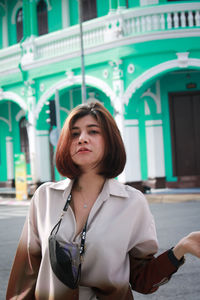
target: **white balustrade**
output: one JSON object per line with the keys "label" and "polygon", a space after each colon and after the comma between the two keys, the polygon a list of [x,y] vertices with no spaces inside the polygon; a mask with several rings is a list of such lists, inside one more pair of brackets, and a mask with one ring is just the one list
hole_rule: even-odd
{"label": "white balustrade", "polygon": [[[117,41],[125,37],[137,35],[142,35],[147,33],[151,34],[152,32],[164,30],[169,31],[174,29],[179,30],[187,28],[196,28],[200,26],[200,3],[196,2],[191,3],[183,3],[152,6],[144,7],[140,9],[128,9],[86,22],[83,25],[83,38],[85,50],[108,42]],[[53,33],[35,38],[32,42],[33,50],[34,51],[33,60],[43,60],[68,54],[78,56],[77,51],[80,51],[80,37],[79,24]],[[22,53],[19,44],[0,50],[0,72],[6,69],[8,70],[17,67]],[[26,43],[22,44],[25,54],[26,50]],[[24,64],[29,63],[25,61]]]}
{"label": "white balustrade", "polygon": [[174,14],[174,28],[178,28],[179,26],[179,19],[178,14],[176,11]]}
{"label": "white balustrade", "polygon": [[160,17],[160,29],[163,30],[165,29],[165,19],[164,14],[161,14]]}
{"label": "white balustrade", "polygon": [[188,19],[189,23],[189,27],[193,27],[194,25],[193,19],[193,15],[192,11],[189,11]]}
{"label": "white balustrade", "polygon": [[19,44],[6,48],[2,49],[0,52],[0,73],[4,71],[14,69],[14,68],[18,68],[19,63],[21,55],[21,50]]}
{"label": "white balustrade", "polygon": [[169,13],[167,15],[167,27],[168,29],[172,29],[172,15],[173,14]]}
{"label": "white balustrade", "polygon": [[198,10],[195,15],[195,18],[196,26],[200,26],[200,13]]}
{"label": "white balustrade", "polygon": [[185,28],[186,26],[186,17],[185,12],[181,12],[181,18],[180,16],[181,23],[181,27]]}

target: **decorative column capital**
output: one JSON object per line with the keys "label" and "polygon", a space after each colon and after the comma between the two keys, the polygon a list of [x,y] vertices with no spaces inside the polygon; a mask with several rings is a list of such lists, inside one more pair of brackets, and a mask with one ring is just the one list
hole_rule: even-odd
{"label": "decorative column capital", "polygon": [[22,52],[21,65],[23,66],[29,64],[33,62],[36,56],[36,53],[35,40],[34,36],[32,36],[28,38],[21,44],[22,48]]}
{"label": "decorative column capital", "polygon": [[185,68],[188,67],[189,61],[189,52],[178,52],[180,53],[176,53],[179,67],[181,68]]}
{"label": "decorative column capital", "polygon": [[124,62],[120,59],[118,60],[110,61],[109,64],[112,68],[113,70],[113,80],[118,80],[122,78],[123,78],[123,71],[121,67],[123,63]]}

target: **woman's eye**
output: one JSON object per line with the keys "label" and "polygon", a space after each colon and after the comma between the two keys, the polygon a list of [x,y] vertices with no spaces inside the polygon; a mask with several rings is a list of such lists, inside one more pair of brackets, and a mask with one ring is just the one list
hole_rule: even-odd
{"label": "woman's eye", "polygon": [[95,130],[92,130],[88,133],[93,134],[94,134],[94,135],[99,133],[99,132]]}
{"label": "woman's eye", "polygon": [[79,136],[79,132],[72,132],[72,135],[71,133],[72,138],[75,138]]}

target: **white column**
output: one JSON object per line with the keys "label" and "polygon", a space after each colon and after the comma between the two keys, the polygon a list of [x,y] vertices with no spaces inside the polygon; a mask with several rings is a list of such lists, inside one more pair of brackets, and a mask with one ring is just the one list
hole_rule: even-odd
{"label": "white column", "polygon": [[29,144],[30,162],[31,169],[32,183],[35,184],[39,181],[37,163],[37,154],[36,135],[36,127],[35,129],[36,124],[35,115],[34,116],[36,98],[33,96],[34,90],[30,85],[28,88],[28,95],[29,95],[27,99],[28,101],[28,123],[27,128]]}
{"label": "white column", "polygon": [[164,157],[164,152],[163,135],[162,120],[154,120],[150,121],[146,121],[146,137],[147,153],[148,173],[148,178],[164,177],[165,176]]}
{"label": "white column", "polygon": [[141,169],[140,156],[139,135],[139,124],[138,120],[126,120],[125,123],[124,140],[126,151],[127,157],[127,161],[125,169],[126,182],[133,182],[141,181]]}
{"label": "white column", "polygon": [[37,162],[38,174],[40,182],[50,181],[51,179],[51,173],[50,158],[49,139],[49,132],[45,130],[37,130],[37,138],[36,136],[37,142],[37,158],[38,156]]}
{"label": "white column", "polygon": [[39,181],[37,165],[37,161],[36,144],[36,131],[35,127],[31,124],[29,124],[27,129],[28,133],[29,144],[30,160],[31,171],[32,183],[34,184],[38,182]]}
{"label": "white column", "polygon": [[65,28],[70,26],[70,19],[69,4],[69,0],[62,0],[62,24],[63,28]]}
{"label": "white column", "polygon": [[13,147],[13,138],[9,136],[7,136],[6,139],[6,151],[7,167],[7,178],[8,182],[9,180],[13,180],[14,178],[14,164]]}
{"label": "white column", "polygon": [[7,20],[7,16],[5,16],[7,15],[3,16],[2,20],[3,32],[3,42],[2,40],[3,44],[3,48],[6,48],[8,45],[8,29]]}
{"label": "white column", "polygon": [[[117,96],[112,103],[113,106],[115,111],[115,120],[117,125],[119,129],[123,140],[124,140],[124,105],[122,101],[122,97],[124,89],[123,80],[121,79],[117,80],[114,80],[113,83],[113,87],[115,91]],[[118,180],[121,182],[127,182],[124,170],[118,177]]]}

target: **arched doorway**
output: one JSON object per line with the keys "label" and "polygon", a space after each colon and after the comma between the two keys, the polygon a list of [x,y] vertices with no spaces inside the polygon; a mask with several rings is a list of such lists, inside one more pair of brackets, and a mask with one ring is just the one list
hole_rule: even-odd
{"label": "arched doorway", "polygon": [[178,185],[184,187],[184,186],[191,187],[196,186],[200,186],[200,119],[200,91],[189,92],[190,91],[169,93],[170,122],[171,128],[172,154],[173,164],[173,176],[176,176],[178,179]]}

